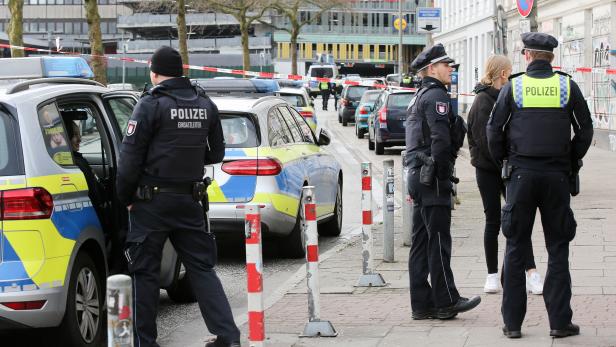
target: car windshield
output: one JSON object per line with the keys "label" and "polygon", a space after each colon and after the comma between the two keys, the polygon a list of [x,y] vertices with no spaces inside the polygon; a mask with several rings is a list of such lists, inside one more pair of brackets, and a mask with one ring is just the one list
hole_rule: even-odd
{"label": "car windshield", "polygon": [[246,115],[226,114],[221,114],[221,121],[225,142],[227,148],[246,148],[257,147],[259,144],[259,139],[255,125],[250,117]]}
{"label": "car windshield", "polygon": [[415,94],[413,93],[394,93],[396,94],[391,94],[388,99],[387,107],[390,108],[406,109],[410,103]]}
{"label": "car windshield", "polygon": [[331,68],[312,68],[310,69],[311,77],[316,77],[320,78],[325,77],[333,77],[333,69]]}
{"label": "car windshield", "polygon": [[295,107],[303,107],[307,106],[305,100],[305,98],[300,95],[292,94],[280,94],[279,96],[291,105]]}
{"label": "car windshield", "polygon": [[16,149],[16,132],[8,114],[4,113],[0,108],[0,176],[9,176],[21,174],[19,171],[18,161],[21,159]]}
{"label": "car windshield", "polygon": [[347,94],[347,98],[352,99],[359,100],[362,96],[366,90],[373,89],[375,88],[373,88],[365,86],[350,86]]}
{"label": "car windshield", "polygon": [[365,92],[362,97],[360,103],[373,103],[377,100],[380,93],[381,92]]}

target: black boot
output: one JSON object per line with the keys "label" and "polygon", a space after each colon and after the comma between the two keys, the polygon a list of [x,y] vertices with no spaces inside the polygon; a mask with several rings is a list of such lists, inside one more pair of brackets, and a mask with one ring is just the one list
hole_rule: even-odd
{"label": "black boot", "polygon": [[562,329],[554,329],[550,330],[550,336],[554,337],[559,338],[570,336],[579,335],[580,331],[580,329],[578,325],[571,323],[570,322],[567,326]]}
{"label": "black boot", "polygon": [[453,318],[456,314],[468,311],[474,308],[481,302],[481,299],[478,295],[473,297],[469,298],[460,297],[457,302],[453,305],[446,307],[438,309],[437,314],[437,318],[444,319]]}

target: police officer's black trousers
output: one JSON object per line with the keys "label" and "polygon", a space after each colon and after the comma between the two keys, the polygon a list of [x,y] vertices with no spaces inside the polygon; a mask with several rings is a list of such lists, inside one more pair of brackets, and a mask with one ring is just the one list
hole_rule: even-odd
{"label": "police officer's black trousers", "polygon": [[206,325],[209,331],[223,340],[232,341],[239,341],[240,333],[234,322],[229,303],[219,279],[214,269],[217,259],[217,249],[214,235],[205,231],[204,219],[201,205],[192,201],[192,197],[188,195],[170,199],[171,194],[157,194],[152,201],[135,203],[129,214],[129,229],[126,252],[129,268],[133,281],[135,347],[157,346],[156,341],[157,335],[156,320],[159,298],[159,281],[162,252],[165,241],[169,238],[186,269]]}
{"label": "police officer's black trousers", "polygon": [[[487,269],[489,274],[493,274],[498,272],[498,237],[501,227],[501,196],[505,196],[505,188],[504,183],[499,172],[476,168],[476,178],[483,204],[485,217],[484,242],[484,246]],[[530,243],[527,252],[528,256],[525,263],[525,270],[536,268],[532,246]]]}
{"label": "police officer's black trousers", "polygon": [[323,110],[327,110],[328,106],[329,96],[330,98],[330,92],[325,90],[326,91],[321,91],[322,101],[322,108]]}
{"label": "police officer's black trousers", "polygon": [[[460,296],[455,285],[452,271],[450,265],[452,241],[450,232],[451,218],[451,208],[447,206],[423,206],[415,204],[413,211],[413,220],[412,241],[409,259],[409,269],[411,304],[413,311],[424,311],[429,309],[446,307],[456,303]],[[427,281],[430,274],[430,283]]]}
{"label": "police officer's black trousers", "polygon": [[540,212],[548,255],[548,267],[544,282],[543,295],[549,318],[551,329],[562,329],[571,322],[572,312],[570,304],[571,294],[571,279],[568,266],[569,242],[575,237],[576,223],[570,208],[570,197],[567,173],[561,172],[551,172],[514,169],[511,179],[507,183],[507,200],[502,212],[502,226],[507,242],[504,264],[502,313],[505,325],[511,330],[520,330],[526,311],[527,301],[524,272],[527,253],[531,240],[531,234],[537,208]]}

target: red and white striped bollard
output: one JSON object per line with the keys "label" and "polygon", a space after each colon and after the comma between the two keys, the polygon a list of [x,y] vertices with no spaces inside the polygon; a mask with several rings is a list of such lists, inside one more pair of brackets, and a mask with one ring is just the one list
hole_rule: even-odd
{"label": "red and white striped bollard", "polygon": [[318,239],[316,206],[313,186],[307,186],[302,188],[302,201],[301,208],[303,208],[305,241],[306,243],[306,261],[308,296],[309,321],[306,325],[303,332],[299,337],[334,337],[338,335],[330,321],[320,320],[320,298],[319,275],[319,260]]}
{"label": "red and white striped bollard", "polygon": [[361,166],[362,184],[362,265],[362,274],[357,285],[358,287],[385,286],[386,282],[380,274],[374,272],[373,247],[372,225],[373,221],[372,210],[372,171],[370,162],[362,162]]}
{"label": "red and white striped bollard", "polygon": [[245,206],[245,225],[246,247],[246,262],[247,278],[248,308],[249,336],[250,346],[259,347],[264,346],[265,333],[263,299],[262,295],[263,287],[263,272],[262,249],[261,227],[260,206],[255,204],[250,204]]}

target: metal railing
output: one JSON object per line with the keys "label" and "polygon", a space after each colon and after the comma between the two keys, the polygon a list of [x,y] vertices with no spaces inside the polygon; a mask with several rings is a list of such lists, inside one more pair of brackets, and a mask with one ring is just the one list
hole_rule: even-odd
{"label": "metal railing", "polygon": [[[199,39],[192,39],[188,40],[188,50],[191,52],[199,52],[234,48],[232,49],[237,49],[241,47],[241,37],[233,37],[231,38]],[[141,40],[129,41],[127,44],[127,53],[145,53],[152,52],[162,46],[170,46],[177,49],[179,46],[178,40],[168,40]],[[272,46],[270,37],[249,37],[249,49],[271,49]],[[120,48],[117,52],[122,53]]]}
{"label": "metal railing", "polygon": [[[174,14],[162,14],[140,13],[136,13],[131,15],[118,17],[118,28],[159,27],[157,26],[173,27],[177,27],[176,20],[178,15]],[[186,20],[187,26],[225,25],[238,25],[238,22],[231,16],[226,14],[212,13],[201,13],[199,14],[190,14],[186,15]]]}

